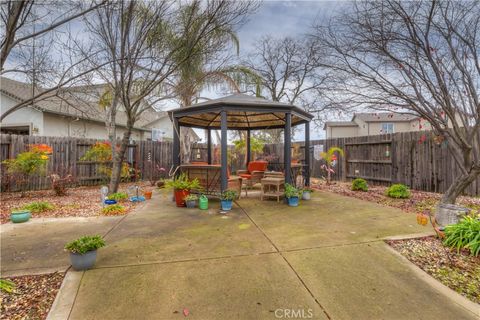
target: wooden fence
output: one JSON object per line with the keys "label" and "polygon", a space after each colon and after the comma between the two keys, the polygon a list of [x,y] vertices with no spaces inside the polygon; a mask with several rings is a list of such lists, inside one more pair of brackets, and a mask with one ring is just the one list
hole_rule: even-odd
{"label": "wooden fence", "polygon": [[[17,154],[27,150],[29,144],[46,144],[52,147],[53,151],[48,162],[47,176],[32,177],[24,189],[31,190],[47,189],[52,186],[48,174],[55,173],[62,175],[71,174],[77,185],[94,185],[105,183],[106,177],[101,169],[112,164],[103,162],[89,161],[82,161],[81,159],[85,153],[92,145],[101,140],[72,138],[11,135],[1,134],[0,139],[0,160],[15,158]],[[163,167],[168,171],[172,163],[171,151],[172,147],[171,142],[138,141],[129,145],[126,154],[126,161],[132,169],[130,179],[151,179],[158,178],[159,173],[158,168]],[[4,164],[2,164],[2,190],[18,190],[19,186],[7,176]]]}
{"label": "wooden fence", "polygon": [[[312,177],[321,177],[326,174],[321,168],[323,162],[318,159],[318,153],[333,146],[337,146],[345,150],[345,157],[340,158],[335,168],[334,180],[351,180],[356,177],[363,177],[371,183],[388,185],[392,183],[404,183],[413,189],[436,192],[445,192],[459,172],[445,142],[438,141],[430,132],[408,132],[401,133],[361,137],[320,140],[312,140],[309,152],[311,166],[310,171]],[[0,135],[1,149],[0,160],[12,158],[27,149],[28,144],[46,143],[54,149],[48,164],[48,173],[72,173],[78,185],[95,185],[104,182],[105,178],[98,170],[104,163],[81,161],[82,156],[98,140],[88,139],[7,135]],[[156,178],[158,166],[170,171],[172,164],[172,142],[137,141],[128,146],[126,160],[134,171],[133,179],[145,179]],[[283,144],[266,144],[262,153],[253,155],[254,159],[268,159],[271,169],[283,169]],[[230,172],[245,168],[245,155],[235,151],[234,146],[229,146]],[[194,144],[191,149],[191,160],[196,161],[207,161],[207,149],[205,144]],[[48,177],[35,177],[30,180],[27,189],[32,190],[45,189],[51,187]],[[480,178],[468,187],[465,194],[480,196]],[[294,158],[304,159],[304,142],[293,144]],[[15,190],[15,185],[5,178],[4,166],[2,164],[2,190]],[[215,164],[220,162],[220,146],[212,146],[212,158]]]}
{"label": "wooden fence", "polygon": [[[403,183],[413,189],[441,193],[445,192],[460,172],[450,152],[446,141],[441,141],[430,132],[421,131],[349,138],[341,138],[313,141],[311,145],[323,145],[323,151],[333,146],[337,146],[345,150],[345,157],[341,158],[335,169],[334,179],[348,181],[358,177],[363,178],[371,183],[387,185],[394,183]],[[316,177],[323,175],[320,168],[322,162],[314,159],[313,150],[309,150],[312,161],[311,176]],[[480,196],[480,177],[465,190],[465,195]]]}

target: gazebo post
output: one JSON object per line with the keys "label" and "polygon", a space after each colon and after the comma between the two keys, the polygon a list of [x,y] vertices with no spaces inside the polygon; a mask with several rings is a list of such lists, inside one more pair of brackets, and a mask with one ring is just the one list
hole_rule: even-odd
{"label": "gazebo post", "polygon": [[224,109],[221,112],[221,192],[223,192],[227,189],[228,185],[227,178],[227,143],[227,113]]}
{"label": "gazebo post", "polygon": [[247,130],[246,145],[246,155],[247,157],[246,162],[247,167],[248,165],[251,160],[251,133],[249,129]]}
{"label": "gazebo post", "polygon": [[207,163],[210,165],[212,162],[211,143],[211,128],[207,129]]}
{"label": "gazebo post", "polygon": [[292,183],[291,172],[291,113],[290,112],[286,113],[285,112],[285,116],[284,139],[284,158],[285,178],[285,182],[290,184]]}
{"label": "gazebo post", "polygon": [[310,128],[308,120],[305,124],[305,146],[304,151],[305,157],[304,178],[304,180],[305,186],[309,187],[310,185]]}
{"label": "gazebo post", "polygon": [[173,118],[173,144],[172,161],[175,172],[175,177],[176,175],[177,177],[178,173],[177,167],[178,168],[180,164],[180,127],[178,122],[178,118],[174,117]]}

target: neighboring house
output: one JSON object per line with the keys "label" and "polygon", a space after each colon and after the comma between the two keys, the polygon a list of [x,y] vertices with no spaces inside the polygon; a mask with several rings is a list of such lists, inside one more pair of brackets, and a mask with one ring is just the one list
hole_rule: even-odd
{"label": "neighboring house", "polygon": [[[81,86],[62,89],[56,96],[40,101],[16,111],[6,117],[0,125],[1,133],[8,133],[43,136],[79,137],[84,138],[107,139],[107,132],[105,126],[106,112],[100,106],[99,101],[105,91],[106,85]],[[146,109],[136,121],[131,137],[132,140],[148,140],[152,138],[152,131],[155,140],[162,139],[173,139],[173,126],[166,112],[158,112],[154,109],[145,105]],[[2,113],[22,101],[22,97],[30,97],[32,93],[32,85],[2,77],[0,77],[0,91],[1,97],[0,104]],[[127,118],[122,106],[120,106],[116,116],[116,127],[117,137],[121,137],[125,131]]]}
{"label": "neighboring house", "polygon": [[325,122],[324,129],[326,132],[326,138],[337,138],[363,136],[377,135],[391,133],[416,131],[427,130],[431,130],[431,126],[428,122],[417,116],[408,114],[390,113],[355,113],[351,121],[345,121]]}

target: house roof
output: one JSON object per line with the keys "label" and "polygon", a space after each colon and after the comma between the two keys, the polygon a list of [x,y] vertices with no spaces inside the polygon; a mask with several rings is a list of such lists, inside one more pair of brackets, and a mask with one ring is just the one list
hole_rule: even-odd
{"label": "house roof", "polygon": [[352,119],[353,122],[356,117],[366,122],[402,122],[415,120],[419,117],[411,114],[407,114],[388,112],[382,112],[380,113],[355,113]]}
{"label": "house roof", "polygon": [[[104,122],[106,114],[101,109],[98,103],[106,85],[100,84],[101,85],[84,86],[64,88],[55,95],[50,96],[46,99],[35,102],[34,107],[41,111],[60,115],[73,117],[100,122]],[[30,97],[32,94],[32,85],[0,76],[0,92],[18,101],[24,101],[23,97]],[[167,112],[158,112],[150,106],[140,116],[136,122],[135,129],[151,130],[145,127],[154,122],[167,116]],[[126,126],[127,120],[127,116],[123,110],[118,110],[116,117],[116,124],[120,126]],[[35,88],[36,94],[45,90],[44,88]]]}
{"label": "house roof", "polygon": [[354,113],[351,121],[326,121],[323,129],[326,130],[327,127],[353,127],[358,125],[354,120],[357,118],[365,122],[409,122],[418,118],[418,116],[413,115],[409,114],[393,113],[384,112],[382,113]]}
{"label": "house roof", "polygon": [[285,114],[291,114],[291,126],[308,122],[313,118],[313,115],[294,105],[285,103],[268,100],[243,94],[234,94],[228,96],[196,104],[189,107],[170,110],[169,112],[171,119],[176,118],[181,126],[202,128],[219,129],[221,125],[220,117],[221,111],[226,111],[227,115],[227,126],[229,129],[242,130],[250,130],[270,128],[283,128],[285,125]]}
{"label": "house roof", "polygon": [[354,127],[358,126],[358,124],[352,121],[327,121],[326,123],[325,121],[324,128],[322,129],[326,130],[326,127]]}

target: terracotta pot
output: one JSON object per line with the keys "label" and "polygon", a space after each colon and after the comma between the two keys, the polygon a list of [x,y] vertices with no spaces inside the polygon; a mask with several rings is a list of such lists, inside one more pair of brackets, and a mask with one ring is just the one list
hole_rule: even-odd
{"label": "terracotta pot", "polygon": [[185,200],[184,200],[190,193],[190,191],[188,190],[176,190],[174,191],[175,199],[177,207],[185,207]]}
{"label": "terracotta pot", "polygon": [[144,194],[146,200],[147,200],[151,199],[152,195],[152,191],[145,191]]}

